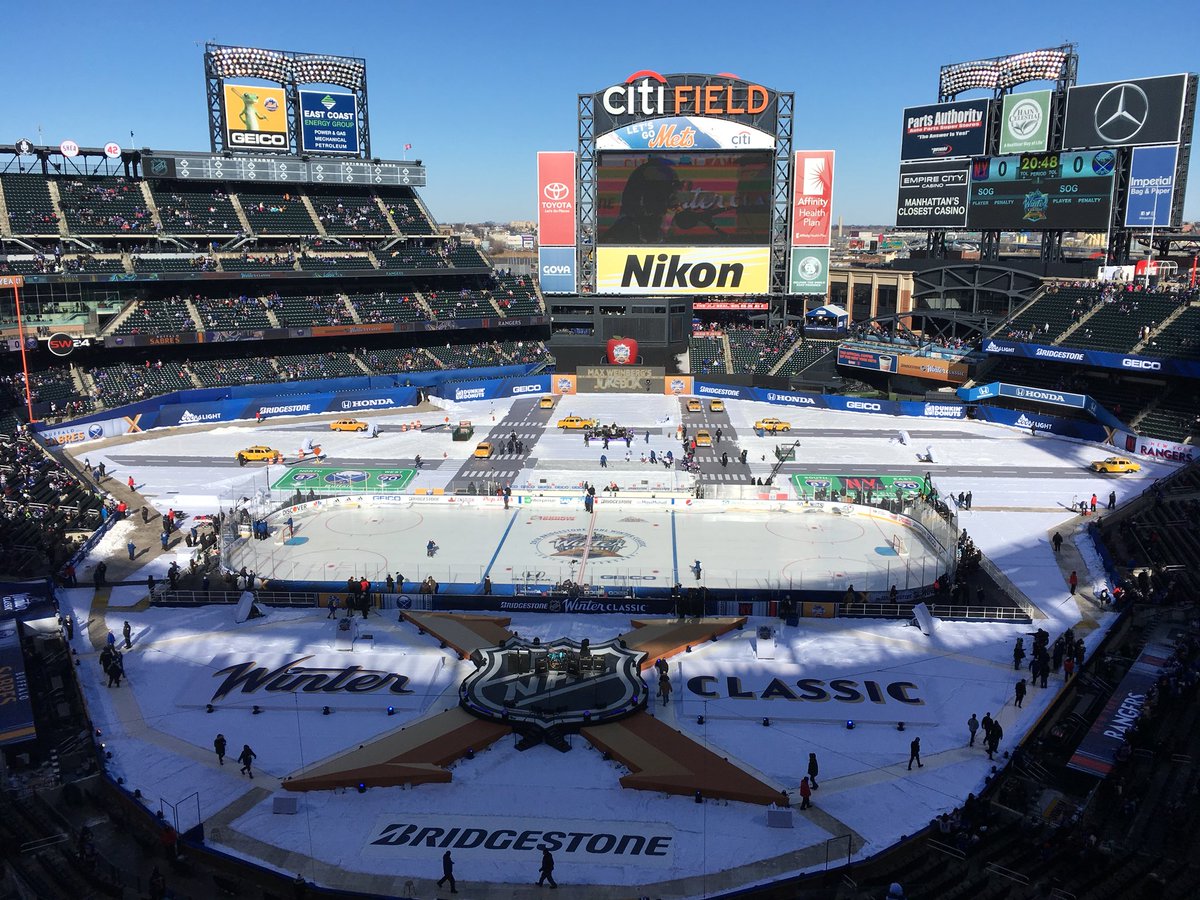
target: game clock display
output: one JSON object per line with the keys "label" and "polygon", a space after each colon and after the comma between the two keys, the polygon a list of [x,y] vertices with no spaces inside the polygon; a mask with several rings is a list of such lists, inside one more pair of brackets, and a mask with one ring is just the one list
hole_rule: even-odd
{"label": "game clock display", "polygon": [[1116,158],[1114,151],[1104,149],[1084,152],[1055,152],[980,158],[972,161],[970,193],[968,205],[968,227],[972,229],[1013,231],[1032,230],[1106,230],[1110,221]]}

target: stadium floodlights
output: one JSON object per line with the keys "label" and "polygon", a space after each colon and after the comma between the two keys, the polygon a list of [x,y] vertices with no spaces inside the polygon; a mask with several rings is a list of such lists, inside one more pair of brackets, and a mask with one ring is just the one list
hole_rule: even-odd
{"label": "stadium floodlights", "polygon": [[940,95],[950,97],[974,89],[1007,89],[1029,81],[1044,80],[1057,80],[1062,76],[1070,51],[1063,49],[1044,49],[1015,54],[1004,57],[953,64],[942,67],[940,74]]}
{"label": "stadium floodlights", "polygon": [[365,80],[365,63],[358,59],[316,54],[299,55],[255,48],[235,47],[212,47],[209,51],[214,73],[220,78],[239,78],[252,77],[283,84],[334,84],[354,90],[361,89]]}

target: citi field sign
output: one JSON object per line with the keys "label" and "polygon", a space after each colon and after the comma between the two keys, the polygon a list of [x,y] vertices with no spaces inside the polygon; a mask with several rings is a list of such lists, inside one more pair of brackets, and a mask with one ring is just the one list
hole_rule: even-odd
{"label": "citi field sign", "polygon": [[727,119],[751,125],[774,134],[777,92],[760,84],[745,81],[733,74],[664,74],[645,68],[632,73],[622,82],[610,86],[592,95],[597,135],[633,122],[659,118],[688,117]]}

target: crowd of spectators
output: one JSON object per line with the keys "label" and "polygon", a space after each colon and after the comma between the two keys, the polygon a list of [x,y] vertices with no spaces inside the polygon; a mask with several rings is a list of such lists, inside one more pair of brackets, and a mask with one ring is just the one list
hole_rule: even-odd
{"label": "crowd of spectators", "polygon": [[152,217],[144,202],[139,185],[119,177],[90,180],[64,179],[58,183],[63,206],[70,226],[89,231],[106,231],[114,233],[149,232],[156,230]]}
{"label": "crowd of spectators", "polygon": [[390,233],[391,229],[382,211],[374,201],[374,197],[352,198],[314,198],[313,202],[318,218],[328,231],[335,234],[352,233],[385,234]]}

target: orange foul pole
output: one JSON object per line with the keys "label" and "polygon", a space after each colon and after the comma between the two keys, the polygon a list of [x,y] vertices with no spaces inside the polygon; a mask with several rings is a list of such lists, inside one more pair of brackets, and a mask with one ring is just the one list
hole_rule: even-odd
{"label": "orange foul pole", "polygon": [[28,417],[31,424],[35,421],[32,409],[32,405],[25,336],[20,300],[20,289],[23,285],[23,276],[4,276],[0,281],[0,285],[6,284],[11,285],[14,296],[24,377]]}

